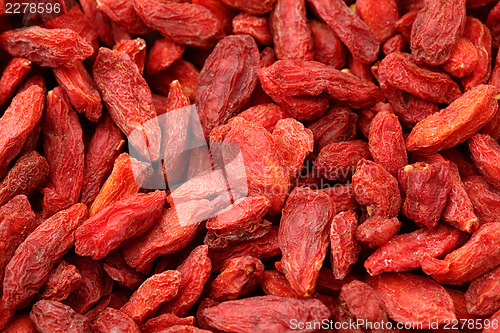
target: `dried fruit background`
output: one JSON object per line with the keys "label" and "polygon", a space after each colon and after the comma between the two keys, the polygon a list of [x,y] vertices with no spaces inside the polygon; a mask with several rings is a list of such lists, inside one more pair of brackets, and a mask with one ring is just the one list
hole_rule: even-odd
{"label": "dried fruit background", "polygon": [[55,0],[26,1],[0,0],[0,332],[316,332],[321,324],[328,332],[500,332],[500,2],[496,0]]}

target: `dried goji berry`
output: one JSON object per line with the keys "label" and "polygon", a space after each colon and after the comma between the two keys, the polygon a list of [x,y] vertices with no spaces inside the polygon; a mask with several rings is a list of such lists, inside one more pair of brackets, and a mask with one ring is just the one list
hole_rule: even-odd
{"label": "dried goji berry", "polygon": [[191,101],[194,101],[198,83],[199,70],[191,63],[181,58],[175,61],[169,66],[167,70],[160,71],[155,74],[148,77],[148,82],[150,85],[152,90],[164,95],[168,95],[170,86],[173,81],[178,80],[181,84],[184,91]]}
{"label": "dried goji berry", "polygon": [[475,165],[486,180],[497,188],[500,188],[500,146],[496,140],[486,134],[475,134],[468,140],[468,144],[471,155]]}
{"label": "dried goji berry", "polygon": [[395,23],[399,18],[398,8],[396,0],[385,1],[381,3],[375,0],[356,0],[356,12],[369,27],[376,36],[380,42],[384,42],[395,33]]}
{"label": "dried goji berry", "polygon": [[0,119],[0,178],[4,177],[7,173],[7,169],[9,164],[17,155],[23,147],[23,145],[41,118],[44,109],[45,101],[45,94],[42,88],[36,86],[32,86],[24,91],[17,94],[12,100],[10,105],[5,111]]}
{"label": "dried goji berry", "polygon": [[444,72],[426,67],[420,66],[415,62],[409,54],[398,52],[393,52],[386,56],[381,62],[378,70],[378,74],[386,79],[389,84],[397,88],[408,92],[420,98],[432,101],[438,103],[450,103],[459,97],[461,93],[459,86]]}
{"label": "dried goji berry", "polygon": [[170,300],[177,295],[181,279],[181,275],[180,272],[170,270],[151,276],[136,290],[130,299],[120,310],[134,320],[137,324],[141,324],[148,318],[152,316],[162,304]]}
{"label": "dried goji berry", "polygon": [[28,314],[19,314],[15,316],[14,316],[10,322],[8,324],[3,330],[2,332],[7,333],[36,333],[37,331],[35,327]]}
{"label": "dried goji berry", "polygon": [[14,57],[23,57],[43,67],[55,67],[64,66],[69,67],[73,66],[92,55],[94,51],[91,45],[87,43],[75,32],[69,29],[48,29],[35,26],[25,29],[7,31],[0,35],[0,45]]}
{"label": "dried goji berry", "polygon": [[447,202],[448,195],[451,189],[450,167],[447,161],[429,164],[422,162],[418,162],[414,164],[408,165],[399,171],[399,180],[400,186],[405,197],[402,208],[402,211],[404,215],[419,225],[424,225],[431,228],[436,225]]}
{"label": "dried goji berry", "polygon": [[[201,72],[196,93],[196,105],[197,105],[201,123],[206,137],[213,128],[224,123],[230,118],[240,111],[242,107],[249,99],[257,83],[257,70],[260,58],[257,46],[253,38],[247,35],[237,35],[233,36],[228,36],[218,43],[215,48],[206,61]],[[229,71],[228,68],[229,64],[239,64],[235,68],[233,65]]]}
{"label": "dried goji berry", "polygon": [[72,108],[65,93],[60,87],[57,87],[47,94],[47,105],[43,120],[43,140],[45,156],[48,162],[50,171],[48,180],[46,186],[43,190],[44,197],[43,202],[43,216],[46,218],[63,209],[65,209],[78,202],[83,184],[84,160],[84,155],[83,132],[76,113]]}
{"label": "dried goji berry", "polygon": [[330,180],[345,181],[351,178],[355,171],[357,163],[362,159],[371,159],[370,151],[366,142],[362,140],[350,140],[352,141],[333,142],[322,148],[314,163],[314,169],[321,175]]}
{"label": "dried goji berry", "polygon": [[144,324],[140,326],[140,331],[143,333],[155,333],[159,330],[165,329],[173,326],[180,325],[195,325],[195,318],[191,316],[183,318],[178,317],[172,313],[166,313],[168,314],[163,314],[151,319],[147,320]]}
{"label": "dried goji berry", "polygon": [[452,51],[462,34],[466,18],[465,0],[446,2],[435,0],[430,1],[426,1],[424,7],[416,16],[411,33],[411,42],[412,56],[416,61],[426,63],[430,65],[439,65],[444,63],[450,56]]}
{"label": "dried goji berry", "polygon": [[314,20],[310,20],[309,23],[312,34],[314,45],[314,60],[324,63],[337,69],[341,69],[344,65],[346,61],[346,49],[345,47],[332,29],[326,24],[322,22]]}
{"label": "dried goji berry", "polygon": [[57,301],[45,300],[41,300],[36,303],[33,306],[29,316],[38,331],[43,333],[54,332],[60,332],[77,333],[90,331],[90,323],[87,317],[77,313],[70,307]]}
{"label": "dried goji berry", "polygon": [[222,2],[231,7],[252,14],[258,14],[256,15],[264,14],[272,10],[274,0],[246,0],[248,1],[242,0],[222,0]]}
{"label": "dried goji berry", "polygon": [[113,46],[113,50],[122,52],[128,55],[136,64],[138,68],[140,73],[143,74],[145,65],[146,55],[146,42],[141,38],[135,38],[137,39],[120,41]]}
{"label": "dried goji berry", "polygon": [[500,276],[500,266],[491,271],[473,280],[465,294],[465,298],[468,312],[477,315],[489,315],[495,313],[500,307],[500,291],[498,283]]}
{"label": "dried goji berry", "polygon": [[[277,332],[290,330],[290,324],[294,319],[298,322],[315,321],[319,322],[330,317],[330,313],[327,307],[321,301],[314,299],[298,299],[273,296],[258,296],[235,300],[227,301],[211,307],[205,308],[199,313],[198,322],[202,321],[213,329],[230,331],[232,330]],[[315,329],[304,329],[303,332],[313,332]]]}
{"label": "dried goji berry", "polygon": [[276,270],[270,271],[263,271],[258,279],[259,284],[266,295],[270,295],[284,297],[297,298],[301,297],[295,292],[286,278],[283,274]]}
{"label": "dried goji berry", "polygon": [[97,9],[104,14],[108,18],[120,26],[128,32],[132,34],[143,34],[147,33],[151,31],[145,24],[141,19],[140,14],[135,11],[134,1],[100,0],[97,3]]}
{"label": "dried goji berry", "polygon": [[257,42],[263,45],[271,45],[273,42],[273,37],[270,32],[268,18],[264,17],[257,16],[246,13],[241,13],[234,17],[232,21],[233,32],[236,34],[248,34],[255,38]]}
{"label": "dried goji berry", "polygon": [[491,62],[492,52],[491,48],[492,40],[491,34],[489,30],[481,21],[476,18],[468,17],[465,23],[465,29],[462,37],[469,39],[476,48],[478,55],[477,62],[471,74],[462,78],[462,84],[466,90],[481,84],[485,84],[487,82],[491,72]]}
{"label": "dried goji berry", "polygon": [[374,216],[369,218],[360,225],[358,227],[356,230],[356,239],[363,244],[370,248],[376,248],[381,246],[388,242],[390,238],[399,232],[401,224],[397,217],[389,218],[378,216]]}
{"label": "dried goji berry", "polygon": [[471,73],[474,69],[478,60],[478,52],[472,42],[465,38],[460,38],[451,53],[450,57],[442,66],[443,69],[451,75],[458,78],[461,78]]}
{"label": "dried goji berry", "polygon": [[[323,192],[297,187],[291,193],[283,209],[282,216],[280,223],[278,240],[282,255],[281,263],[283,268],[283,272],[294,290],[301,296],[309,296],[314,292],[317,276],[328,249],[329,224],[335,213],[335,207],[329,196]],[[297,242],[298,237],[301,241]]]}
{"label": "dried goji berry", "polygon": [[429,328],[432,322],[443,322],[456,319],[454,311],[453,301],[444,288],[428,277],[414,275],[409,273],[385,273],[372,277],[368,277],[367,282],[375,291],[382,301],[389,317],[397,322],[404,323],[420,323],[422,328]]}
{"label": "dried goji berry", "polygon": [[82,224],[77,230],[75,234],[75,252],[82,256],[90,256],[95,260],[102,259],[126,240],[139,237],[147,231],[154,223],[160,215],[164,205],[166,196],[164,191],[157,191],[146,194],[140,193],[125,198],[105,208]]}
{"label": "dried goji berry", "polygon": [[177,2],[164,2],[160,0],[134,0],[133,3],[135,11],[146,25],[160,32],[164,37],[169,38],[180,44],[184,44],[204,48],[209,48],[224,36],[219,20],[205,7],[196,4]]}
{"label": "dried goji berry", "polygon": [[61,261],[56,268],[53,269],[47,281],[41,289],[39,293],[41,298],[44,299],[61,302],[65,299],[79,286],[82,277],[75,266],[69,264],[65,261]]}
{"label": "dried goji berry", "polygon": [[263,104],[254,106],[238,114],[237,116],[262,126],[267,130],[272,133],[278,121],[282,119],[285,119],[290,117],[286,111],[282,107],[277,104],[270,103],[268,104]]}
{"label": "dried goji berry", "polygon": [[141,332],[139,328],[135,322],[127,315],[121,311],[116,309],[110,308],[106,308],[100,313],[95,322],[92,326],[92,332],[101,333],[105,333],[117,331],[135,333],[139,333]]}
{"label": "dried goji berry", "polygon": [[492,37],[492,46],[495,50],[499,47],[500,43],[500,28],[498,23],[500,22],[500,5],[496,4],[491,10],[488,14],[486,22],[487,27],[490,29]]}
{"label": "dried goji berry", "polygon": [[135,290],[144,282],[145,278],[144,276],[127,265],[119,250],[113,252],[106,256],[105,261],[106,261],[103,265],[104,270],[110,278],[117,282],[121,286],[133,290]]}
{"label": "dried goji berry", "polygon": [[356,211],[360,211],[360,206],[357,202],[355,198],[351,182],[346,184],[337,184],[333,186],[322,189],[322,191],[328,194],[331,198],[335,206],[337,213],[349,210]]}
{"label": "dried goji berry", "polygon": [[8,308],[14,308],[25,307],[24,303],[37,293],[39,289],[43,286],[56,262],[73,246],[74,240],[74,233],[76,229],[83,221],[86,217],[87,210],[85,205],[81,204],[76,204],[67,209],[59,212],[46,220],[29,235],[17,249],[15,254],[10,261],[5,270],[5,276],[3,286],[3,304]]}
{"label": "dried goji berry", "polygon": [[151,161],[158,160],[160,151],[161,132],[153,105],[150,88],[140,73],[137,66],[130,57],[122,52],[101,48],[93,68],[94,79],[99,89],[102,98],[111,116],[116,124],[125,134],[136,149]]}
{"label": "dried goji berry", "polygon": [[313,60],[314,57],[313,42],[310,28],[307,21],[306,12],[305,0],[277,0],[270,18],[270,22],[273,36],[275,50],[277,59],[292,59]]}
{"label": "dried goji berry", "polygon": [[352,211],[347,211],[337,214],[332,220],[330,233],[331,253],[331,260],[333,275],[336,279],[340,280],[346,277],[352,267],[357,261],[360,250],[360,246],[356,238],[355,234],[358,223],[358,216]]}
{"label": "dried goji berry", "polygon": [[16,196],[21,194],[29,197],[42,187],[49,173],[49,166],[46,159],[37,152],[34,151],[19,158],[10,170],[5,178],[0,182],[0,207]]}
{"label": "dried goji berry", "polygon": [[314,9],[318,14],[335,32],[340,39],[349,50],[353,57],[364,62],[371,62],[376,59],[379,51],[379,41],[368,25],[363,21],[353,12],[349,8],[344,1],[340,0],[329,1],[327,0],[308,0]]}
{"label": "dried goji berry", "polygon": [[212,268],[211,262],[208,256],[208,247],[202,245],[194,249],[181,265],[176,269],[180,273],[181,279],[177,294],[174,298],[162,305],[158,312],[161,313],[171,313],[180,316],[185,316],[188,312],[198,300],[208,279],[209,279]]}
{"label": "dried goji berry", "polygon": [[377,275],[383,272],[394,272],[407,271],[417,269],[420,265],[420,258],[424,256],[434,257],[439,257],[448,253],[456,246],[462,232],[444,223],[440,223],[432,229],[427,228],[423,228],[413,232],[394,236],[385,244],[380,247],[365,261],[364,266],[370,275]]}
{"label": "dried goji berry", "polygon": [[355,173],[352,178],[352,183],[355,196],[359,204],[365,207],[368,216],[380,216],[392,218],[398,214],[402,202],[397,180],[392,176],[381,166],[374,162],[363,159],[358,162]]}
{"label": "dried goji berry", "polygon": [[498,103],[493,97],[497,91],[494,87],[486,85],[479,85],[469,90],[460,97],[454,101],[447,107],[439,112],[433,114],[418,123],[412,130],[406,141],[406,146],[409,151],[426,154],[434,153],[442,149],[450,148],[465,141],[476,132],[493,117],[498,108]]}
{"label": "dried goji berry", "polygon": [[12,58],[7,64],[3,70],[0,79],[0,105],[2,105],[9,100],[12,96],[16,89],[27,75],[31,68],[33,64],[29,60],[22,58]]}
{"label": "dried goji berry", "polygon": [[479,220],[480,224],[492,223],[496,223],[500,217],[500,191],[487,182],[484,177],[476,175],[477,176],[470,176],[464,179],[464,186],[473,205],[475,213]]}
{"label": "dried goji berry", "polygon": [[107,46],[111,46],[114,44],[113,35],[109,21],[105,14],[97,10],[97,0],[80,0],[80,4],[83,11],[88,20],[102,42]]}
{"label": "dried goji berry", "polygon": [[386,56],[391,53],[396,52],[404,52],[407,50],[408,46],[404,38],[401,34],[396,34],[390,38],[383,44],[382,49],[383,52],[385,56]]}
{"label": "dried goji berry", "polygon": [[170,66],[173,62],[181,57],[185,49],[185,46],[179,44],[168,38],[163,38],[156,40],[151,49],[148,53],[145,62],[145,69],[147,74],[153,74],[158,72]]}
{"label": "dried goji berry", "polygon": [[260,260],[256,258],[248,256],[231,258],[226,261],[219,274],[210,285],[210,297],[215,300],[220,302],[232,299],[237,299],[247,295],[254,289],[257,284],[257,277],[260,276],[264,269],[264,266]]}
{"label": "dried goji berry", "polygon": [[112,171],[114,162],[118,156],[124,143],[124,138],[122,133],[110,117],[105,117],[98,125],[89,143],[85,159],[84,177],[80,201],[89,206],[97,197],[102,186],[106,179]]}

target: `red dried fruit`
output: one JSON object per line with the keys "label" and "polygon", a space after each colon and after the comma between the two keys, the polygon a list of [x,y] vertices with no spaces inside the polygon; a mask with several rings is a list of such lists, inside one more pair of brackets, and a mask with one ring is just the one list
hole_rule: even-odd
{"label": "red dried fruit", "polygon": [[118,290],[108,295],[103,297],[92,309],[86,312],[86,316],[93,322],[97,319],[98,315],[107,307],[115,309],[120,309],[130,298],[131,294],[122,290]]}
{"label": "red dried fruit", "polygon": [[[70,305],[77,313],[84,314],[103,297],[108,295],[111,293],[113,286],[113,281],[106,273],[103,268],[103,264],[99,261],[95,261],[88,257],[72,256],[70,262],[76,266],[82,278],[78,287],[63,303]],[[104,305],[101,310],[107,306],[111,306],[111,300],[117,301],[115,298],[110,297],[107,301],[107,305]]]}
{"label": "red dried fruit", "polygon": [[180,272],[170,270],[151,276],[136,290],[130,299],[121,309],[121,311],[130,317],[138,324],[140,324],[153,315],[162,304],[170,300],[177,295],[181,279],[181,275]]}
{"label": "red dried fruit", "polygon": [[419,122],[412,130],[406,141],[407,150],[417,153],[427,154],[431,154],[440,150],[450,148],[465,141],[476,132],[493,117],[498,108],[498,103],[493,97],[497,91],[494,87],[486,85],[479,85],[469,90],[460,97],[451,103],[449,106]]}
{"label": "red dried fruit", "polygon": [[432,229],[427,228],[423,228],[413,232],[394,236],[385,244],[380,247],[365,261],[364,265],[369,274],[374,276],[384,272],[394,272],[407,271],[417,269],[420,265],[420,258],[425,257],[430,257],[434,258],[439,257],[448,253],[455,247],[462,233],[458,230],[444,223],[440,223]]}
{"label": "red dried fruit", "polygon": [[387,83],[397,88],[408,92],[420,98],[439,103],[444,103],[448,104],[462,95],[458,84],[451,79],[447,74],[439,70],[421,66],[416,63],[409,54],[398,52],[393,52],[385,57],[380,64],[378,70],[378,74],[385,79]]}
{"label": "red dried fruit", "polygon": [[276,102],[284,107],[293,116],[299,120],[315,120],[327,110],[328,100],[322,93],[326,93],[332,98],[344,102],[347,106],[357,108],[369,107],[385,99],[380,89],[370,82],[364,81],[354,75],[348,74],[334,68],[315,61],[293,60],[280,60],[269,67],[259,69],[259,78],[264,91]]}
{"label": "red dried fruit", "polygon": [[498,311],[490,317],[490,321],[489,323],[484,325],[484,329],[483,332],[486,333],[494,333],[498,332],[498,321],[500,321],[500,311]]}
{"label": "red dried fruit", "polygon": [[274,0],[245,0],[247,1],[241,0],[222,0],[223,3],[231,7],[248,13],[257,15],[264,14],[271,11],[273,6]]}
{"label": "red dried fruit", "polygon": [[353,12],[349,8],[343,0],[308,0],[320,18],[328,24],[332,28],[343,43],[349,50],[353,57],[364,62],[371,62],[376,59],[379,51],[379,41],[368,25],[364,22]]}
{"label": "red dried fruit", "polygon": [[19,314],[15,316],[14,316],[10,322],[8,324],[3,330],[2,332],[7,333],[37,333],[37,331],[33,323],[29,317],[28,314]]}
{"label": "red dried fruit", "polygon": [[378,216],[374,216],[369,218],[360,225],[358,227],[356,230],[356,239],[363,244],[370,248],[376,248],[381,246],[387,243],[390,238],[398,233],[401,227],[401,223],[397,217],[389,218]]}
{"label": "red dried fruit", "polygon": [[445,284],[460,285],[470,281],[497,266],[500,262],[500,248],[496,245],[500,236],[500,224],[496,223],[489,223],[479,227],[472,235],[465,245],[450,253],[445,257],[443,261],[436,261],[439,265],[444,267],[444,269],[435,271],[434,267],[428,267],[422,266],[422,269],[428,274],[432,274],[432,277],[439,283]]}
{"label": "red dried fruit", "polygon": [[396,115],[385,111],[377,113],[370,125],[369,137],[369,151],[375,162],[384,167],[392,176],[397,177],[399,170],[408,164],[408,162],[405,143],[401,126]]}
{"label": "red dried fruit", "polygon": [[214,45],[220,39],[224,36],[220,23],[216,16],[206,8],[196,4],[184,3],[166,2],[159,0],[133,0],[135,10],[147,26],[160,32],[164,37],[169,38],[178,43],[207,49]]}
{"label": "red dried fruit", "polygon": [[[184,91],[182,86],[179,81],[176,80],[171,83],[166,103],[166,108],[167,108],[166,112],[175,110],[177,109],[186,107],[190,105],[190,100]],[[158,111],[158,109],[156,114],[160,114]]]}
{"label": "red dried fruit", "polygon": [[461,0],[446,2],[435,0],[426,1],[423,9],[419,11],[415,19],[411,33],[411,48],[413,58],[418,62],[423,62],[430,65],[438,65],[442,64],[448,60],[464,29],[466,18],[465,0]]}
{"label": "red dried fruit", "polygon": [[355,211],[359,211],[360,207],[355,198],[354,193],[352,187],[352,183],[348,183],[346,184],[337,184],[333,186],[322,189],[322,191],[328,194],[331,198],[335,206],[337,213],[349,210]]}
{"label": "red dried fruit", "polygon": [[85,159],[84,177],[80,201],[89,207],[98,195],[105,180],[112,171],[114,162],[118,156],[124,143],[124,138],[122,133],[110,117],[105,117],[98,125],[89,143]]}
{"label": "red dried fruit", "polygon": [[100,313],[95,322],[92,326],[92,332],[99,333],[124,332],[137,333],[141,332],[139,328],[135,322],[131,318],[121,311],[116,309],[110,308],[106,308]]}
{"label": "red dried fruit", "polygon": [[[259,296],[237,300],[227,301],[214,306],[202,309],[197,316],[198,322],[206,323],[212,329],[228,331],[234,331],[255,332],[259,331],[274,332],[278,332],[290,330],[290,323],[297,319],[297,323],[314,322],[319,322],[330,317],[330,312],[326,306],[320,301],[315,299],[301,299],[287,298],[275,296]],[[315,329],[303,329],[302,332],[313,332]]]}
{"label": "red dried fruit", "polygon": [[60,87],[57,87],[47,94],[47,105],[43,120],[43,136],[44,152],[49,165],[50,171],[46,186],[43,190],[44,197],[43,202],[43,217],[46,218],[61,210],[65,209],[78,202],[83,184],[84,160],[84,149],[82,129],[76,113],[70,105],[67,96]]}
{"label": "red dried fruit", "polygon": [[392,0],[381,2],[376,1],[378,0],[356,0],[356,12],[361,18],[367,24],[378,39],[382,43],[395,34],[395,23],[399,18],[398,6],[396,0]]}
{"label": "red dried fruit", "polygon": [[133,40],[128,40],[120,41],[113,46],[113,50],[121,52],[127,54],[134,62],[137,66],[141,74],[143,74],[145,65],[146,55],[146,42],[141,38],[137,38]]}
{"label": "red dried fruit", "polygon": [[69,67],[73,66],[91,56],[94,52],[92,46],[87,43],[75,32],[69,29],[49,29],[33,26],[26,29],[14,31],[15,30],[6,31],[0,35],[0,45],[14,57],[23,57],[43,67],[58,67],[62,66]]}
{"label": "red dried fruit", "polygon": [[[395,23],[395,25],[396,31],[400,33],[404,38],[407,43],[410,43],[411,39],[411,33],[412,27],[417,15],[419,12],[421,8],[417,8],[419,9],[413,9],[409,11],[404,13]],[[423,6],[423,1],[419,0],[415,1],[420,1]]]}
{"label": "red dried fruit", "polygon": [[103,264],[103,269],[111,279],[115,281],[121,286],[128,289],[135,290],[144,282],[145,278],[144,276],[126,264],[126,263],[122,256],[120,251],[116,251],[109,254],[105,259],[106,263]]}
{"label": "red dried fruit", "polygon": [[363,159],[358,162],[355,173],[352,178],[352,183],[355,196],[359,204],[366,207],[367,216],[381,216],[390,218],[397,215],[401,206],[401,197],[398,186],[398,181],[393,177],[381,166],[374,162]]}
{"label": "red dried fruit", "polygon": [[185,46],[179,44],[168,38],[162,38],[155,41],[151,49],[147,54],[145,62],[145,69],[147,74],[153,74],[165,69],[170,66],[173,62],[181,57],[185,50]]}
{"label": "red dried fruit", "polygon": [[40,290],[40,298],[60,302],[64,300],[79,286],[82,277],[76,267],[67,263],[66,261],[61,261],[58,266],[51,271],[47,281]]}
{"label": "red dried fruit", "polygon": [[307,155],[314,151],[314,143],[313,134],[311,130],[304,127],[302,123],[292,118],[286,118],[278,121],[272,133],[276,147],[283,157],[283,163],[288,172],[290,180],[296,179]]}
{"label": "red dried fruit", "polygon": [[234,17],[236,15],[236,11],[223,3],[223,1],[215,0],[192,0],[192,3],[195,4],[200,5],[206,8],[216,16],[222,27],[222,30],[227,34],[231,34],[231,21]]}
{"label": "red dried fruit", "polygon": [[89,210],[89,216],[91,217],[95,215],[103,209],[125,198],[138,192],[149,176],[151,170],[144,164],[131,157],[126,153],[122,153],[114,162],[113,170],[108,178],[101,188],[100,191]]}
{"label": "red dried fruit", "polygon": [[84,14],[97,34],[99,38],[105,45],[110,47],[114,44],[113,33],[110,26],[108,18],[101,12],[97,8],[97,0],[80,0],[80,4]]}
{"label": "red dried fruit", "polygon": [[358,118],[358,115],[347,108],[339,106],[333,106],[319,119],[313,122],[310,122],[306,127],[313,132],[315,147],[315,151],[319,152],[326,146],[334,142],[347,141],[354,139],[356,136],[356,122]]}
{"label": "red dried fruit", "polygon": [[347,211],[337,214],[332,220],[330,233],[331,253],[331,261],[334,279],[340,280],[346,277],[352,267],[357,261],[360,250],[360,246],[356,239],[355,234],[358,223],[358,216],[352,211]]}
{"label": "red dried fruit", "polygon": [[500,291],[498,283],[500,279],[500,266],[491,271],[473,280],[465,294],[465,298],[468,312],[477,315],[489,315],[495,313],[500,307]]}
{"label": "red dried fruit", "polygon": [[290,59],[313,60],[314,57],[313,42],[310,28],[307,21],[306,12],[305,0],[277,0],[270,18],[271,29],[272,31],[276,56],[278,60]]}
{"label": "red dried fruit", "polygon": [[68,11],[68,7],[64,1],[60,1],[63,8],[59,14],[60,15],[55,15],[55,9],[51,16],[48,12],[44,13],[40,13],[44,22],[44,27],[52,29],[70,29],[78,34],[87,43],[92,46],[95,55],[99,47],[98,39],[98,35],[78,4],[73,3],[71,8]]}
{"label": "red dried fruit", "polygon": [[405,52],[407,49],[407,44],[404,38],[401,34],[396,34],[387,40],[383,45],[382,50],[385,56],[389,55],[390,53],[397,52]]}
{"label": "red dried fruit", "polygon": [[397,322],[414,324],[420,322],[422,328],[429,328],[432,322],[443,322],[456,320],[453,302],[451,298],[444,288],[428,277],[414,275],[409,273],[385,273],[372,277],[368,277],[367,282],[375,291],[382,301],[389,317]]}
{"label": "red dried fruit", "polygon": [[471,155],[475,165],[486,180],[497,188],[500,188],[500,146],[497,141],[487,134],[475,134],[468,140],[468,144]]}
{"label": "red dried fruit", "polygon": [[495,223],[499,221],[500,217],[500,191],[487,182],[484,177],[475,175],[477,176],[471,176],[464,179],[464,186],[473,205],[475,213],[479,220],[480,224]]}
{"label": "red dried fruit", "polygon": [[151,267],[154,260],[159,256],[174,253],[185,247],[196,235],[199,229],[200,223],[210,215],[214,210],[213,206],[207,199],[195,202],[190,202],[183,204],[179,204],[164,211],[151,229],[138,239],[124,247],[123,252],[124,258],[129,266],[134,267],[140,272],[147,273]]}
{"label": "red dried fruit", "polygon": [[269,27],[269,22],[267,17],[256,16],[246,13],[241,13],[233,18],[232,23],[233,34],[248,34],[255,38],[257,42],[263,45],[273,45],[273,37],[271,34]]}
{"label": "red dried fruit", "polygon": [[23,58],[12,58],[6,65],[1,75],[0,80],[0,105],[2,105],[8,101],[12,96],[16,89],[21,83],[27,75],[30,70],[32,66],[31,61]]}
{"label": "red dried fruit", "polygon": [[[0,207],[0,239],[3,239],[0,243],[0,281],[3,281],[6,266],[14,255],[17,248],[36,227],[35,215],[32,210],[28,199],[23,195],[19,195]],[[0,300],[0,308],[2,303]]]}
{"label": "red dried fruit", "polygon": [[495,50],[499,47],[500,43],[500,27],[498,23],[500,22],[500,4],[499,6],[497,2],[497,5],[491,9],[487,16],[486,25],[489,29],[491,33],[492,37],[492,46]]}
{"label": "red dried fruit", "polygon": [[354,75],[364,80],[369,82],[376,83],[373,74],[371,70],[371,64],[369,63],[365,63],[361,61],[350,56],[348,56],[348,70],[343,70],[346,72]]}
{"label": "red dried fruit", "polygon": [[249,121],[253,122],[258,125],[263,126],[267,130],[272,133],[276,125],[279,120],[288,118],[290,117],[286,111],[282,107],[278,105],[273,103],[268,104],[256,105],[238,114],[237,116]]}
{"label": "red dried fruit", "polygon": [[[223,124],[230,118],[240,111],[243,106],[249,99],[257,83],[257,70],[260,59],[258,48],[253,38],[247,35],[237,35],[233,36],[228,36],[218,43],[206,61],[201,72],[196,93],[196,103],[198,110],[201,124],[206,137],[214,127]],[[238,63],[238,67],[233,65]]]}
{"label": "red dried fruit", "polygon": [[144,34],[151,31],[141,19],[140,14],[136,10],[133,1],[109,0],[99,0],[97,3],[97,9],[112,21],[131,34]]}
{"label": "red dried fruit", "polygon": [[17,249],[15,254],[10,261],[5,270],[5,276],[3,286],[3,304],[8,308],[18,308],[26,306],[25,302],[38,292],[48,278],[51,271],[57,261],[73,246],[75,229],[81,224],[86,217],[87,210],[83,204],[76,204],[67,209],[59,212],[46,220],[29,235]]}
{"label": "red dried fruit", "polygon": [[101,98],[98,91],[95,83],[83,64],[84,63],[79,63],[71,67],[58,67],[53,69],[54,75],[58,83],[65,91],[72,105],[78,113],[84,113],[90,121],[97,122],[101,116],[102,110]]}
{"label": "red dried fruit", "polygon": [[452,184],[450,174],[450,166],[448,162],[440,162],[432,164],[428,164],[423,162],[417,162],[417,163],[409,165],[400,170],[398,177],[401,189],[405,196],[402,209],[404,215],[419,225],[424,225],[430,228],[434,227],[440,218],[442,212],[446,205],[448,196]]}
{"label": "red dried fruit", "polygon": [[224,261],[230,258],[242,256],[250,256],[261,259],[275,256],[281,253],[278,243],[278,227],[271,227],[271,230],[264,236],[257,239],[241,243],[223,251],[219,251],[213,250],[209,251],[209,256],[212,262],[212,271],[220,271]]}
{"label": "red dried fruit", "polygon": [[[291,192],[283,209],[280,223],[278,240],[282,255],[281,264],[283,268],[283,272],[294,290],[301,296],[309,296],[314,292],[317,278],[328,249],[329,224],[335,213],[335,208],[329,196],[323,192],[297,187]],[[298,243],[297,239],[302,239]]]}
{"label": "red dried fruit", "polygon": [[145,80],[140,73],[138,68],[131,58],[122,52],[101,48],[93,68],[94,79],[99,89],[102,98],[111,116],[116,124],[125,134],[136,149],[151,161],[158,160],[160,152],[161,132],[153,105],[151,92]]}
{"label": "red dried fruit", "polygon": [[163,95],[168,95],[170,86],[173,81],[178,80],[182,86],[183,90],[190,100],[194,101],[198,83],[199,70],[192,64],[181,58],[172,63],[167,70],[160,71],[147,79],[152,89]]}
{"label": "red dried fruit", "polygon": [[472,42],[465,38],[460,38],[451,53],[450,57],[442,66],[443,69],[451,75],[458,78],[461,78],[471,73],[474,69],[478,60],[478,52]]}
{"label": "red dried fruit", "polygon": [[276,270],[270,271],[263,271],[258,279],[259,284],[266,295],[294,298],[300,298],[300,296],[295,292],[286,278],[283,274]]}
{"label": "red dried fruit", "polygon": [[489,30],[481,21],[476,18],[468,17],[466,21],[463,37],[468,39],[472,42],[476,49],[478,54],[478,59],[475,67],[471,74],[463,78],[462,79],[462,84],[466,90],[481,84],[485,84],[487,82],[491,72],[491,62],[492,52],[491,48],[492,40],[491,34]]}
{"label": "red dried fruit", "polygon": [[0,207],[16,196],[21,194],[29,197],[42,187],[49,173],[49,166],[46,159],[37,152],[34,151],[19,158],[10,170],[5,178],[0,182]]}
{"label": "red dried fruit", "polygon": [[315,60],[340,70],[346,63],[346,49],[345,47],[332,29],[326,24],[322,22],[314,20],[309,20],[309,23],[312,34],[314,45],[314,60]]}
{"label": "red dried fruit", "polygon": [[349,313],[353,315],[355,319],[363,321],[365,326],[369,327],[375,323],[387,322],[388,320],[384,307],[374,289],[369,284],[357,280],[355,280],[347,284],[343,285],[339,296],[341,304],[346,307]]}
{"label": "red dried fruit", "polygon": [[[208,257],[208,247],[201,245],[194,249],[181,265],[176,269],[181,275],[181,280],[179,286],[177,295],[174,298],[162,305],[158,312],[161,313],[170,313],[179,316],[185,316],[188,312],[198,300],[208,279],[209,279],[212,267],[210,259]],[[189,324],[193,325],[195,323],[183,323],[179,322],[176,324]]]}
{"label": "red dried fruit", "polygon": [[165,192],[161,191],[156,191],[148,194],[140,193],[129,196],[105,208],[82,224],[77,230],[75,234],[75,252],[82,256],[90,256],[95,260],[102,259],[126,240],[139,237],[152,227],[154,223],[160,215],[164,205],[166,196]]}
{"label": "red dried fruit", "polygon": [[330,143],[321,150],[314,162],[314,169],[321,175],[330,180],[345,181],[351,178],[355,171],[357,163],[362,159],[371,159],[370,151],[366,142],[362,140],[353,140],[351,141],[347,141]]}
{"label": "red dried fruit", "polygon": [[228,300],[241,298],[252,292],[257,284],[257,280],[256,278],[260,276],[264,269],[264,266],[260,260],[256,258],[248,256],[228,259],[224,264],[219,275],[215,279],[210,286],[210,297],[215,300],[220,302]]}
{"label": "red dried fruit", "polygon": [[270,204],[269,200],[263,196],[257,196],[255,197],[245,197],[237,200],[229,207],[219,212],[215,217],[211,217],[206,223],[206,227],[208,231],[204,241],[210,248],[223,249],[246,240],[255,239],[263,236],[270,230],[271,224],[261,218],[268,212]]}
{"label": "red dried fruit", "polygon": [[159,330],[163,330],[177,325],[191,325],[191,326],[195,325],[195,318],[191,316],[183,318],[178,317],[172,313],[166,313],[168,314],[163,314],[151,319],[147,320],[144,324],[140,326],[140,331],[143,333],[155,333]]}
{"label": "red dried fruit", "polygon": [[4,177],[7,173],[7,169],[9,164],[17,155],[23,147],[23,145],[41,118],[44,109],[45,99],[45,94],[42,88],[36,86],[32,86],[24,91],[17,94],[12,100],[11,104],[5,111],[0,119],[0,178]]}
{"label": "red dried fruit", "polygon": [[38,332],[44,333],[55,332],[60,332],[77,333],[90,331],[90,321],[84,316],[77,313],[70,307],[59,302],[47,300],[41,300],[36,303],[33,306],[29,316],[36,328]]}

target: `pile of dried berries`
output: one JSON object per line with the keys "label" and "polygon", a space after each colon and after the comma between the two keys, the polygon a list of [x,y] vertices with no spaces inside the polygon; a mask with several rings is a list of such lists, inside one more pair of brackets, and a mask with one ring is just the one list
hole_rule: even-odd
{"label": "pile of dried berries", "polygon": [[281,0],[0,0],[0,329],[7,332],[314,332],[320,329],[331,332],[500,332],[500,77],[500,1],[494,0]]}

